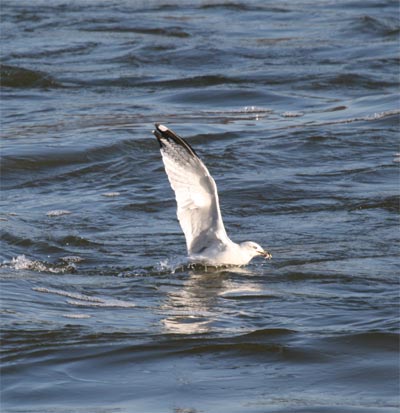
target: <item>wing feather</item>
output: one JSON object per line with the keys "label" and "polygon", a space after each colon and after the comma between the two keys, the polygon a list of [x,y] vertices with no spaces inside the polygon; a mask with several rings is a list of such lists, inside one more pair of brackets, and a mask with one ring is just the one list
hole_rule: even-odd
{"label": "wing feather", "polygon": [[177,216],[185,236],[189,254],[197,254],[212,244],[219,243],[226,243],[228,239],[223,223],[219,205],[218,193],[216,184],[206,167],[189,144],[164,125],[156,124],[156,130],[153,132],[160,144],[160,150],[167,175],[172,188],[174,190],[177,203]]}

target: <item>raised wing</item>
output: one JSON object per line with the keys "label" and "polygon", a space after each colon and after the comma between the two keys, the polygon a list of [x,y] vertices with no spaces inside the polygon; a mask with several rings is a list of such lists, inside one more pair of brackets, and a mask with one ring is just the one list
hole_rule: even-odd
{"label": "raised wing", "polygon": [[212,244],[219,243],[225,244],[229,241],[223,223],[220,210],[216,184],[206,167],[188,143],[162,124],[155,124],[156,128],[153,132],[159,141],[161,154],[169,181],[175,193],[177,204],[177,215],[182,229],[185,235],[187,247],[189,254],[198,254]]}

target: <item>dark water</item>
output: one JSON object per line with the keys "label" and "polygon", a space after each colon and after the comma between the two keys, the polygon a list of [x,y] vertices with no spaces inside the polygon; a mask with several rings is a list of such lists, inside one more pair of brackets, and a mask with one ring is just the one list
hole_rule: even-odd
{"label": "dark water", "polygon": [[[2,108],[2,239],[0,276],[2,284],[2,412],[138,412],[143,413],[266,412],[399,412],[398,306],[399,244],[399,13],[397,1],[196,2],[120,1],[1,1]],[[189,139],[217,181],[225,224],[234,241],[255,240],[272,251],[273,261],[254,260],[247,268],[217,270],[188,267],[185,263],[185,242],[175,217],[175,203],[151,129],[158,120]]]}

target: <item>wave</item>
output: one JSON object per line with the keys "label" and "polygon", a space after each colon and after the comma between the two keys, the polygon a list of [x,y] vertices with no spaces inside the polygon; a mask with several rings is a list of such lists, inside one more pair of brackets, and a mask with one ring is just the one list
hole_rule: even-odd
{"label": "wave", "polygon": [[397,19],[393,18],[387,19],[373,17],[368,15],[365,15],[358,18],[355,25],[353,25],[353,30],[360,31],[364,33],[369,33],[374,35],[385,36],[397,36],[400,32],[400,28]]}
{"label": "wave", "polygon": [[[211,356],[220,360],[229,358],[255,360],[278,360],[294,364],[331,363],[332,357],[337,357],[338,352],[348,357],[352,354],[379,351],[382,357],[390,357],[398,352],[399,335],[395,333],[378,332],[367,332],[359,334],[343,334],[335,336],[317,337],[298,340],[298,333],[292,330],[280,329],[263,329],[239,336],[233,336],[224,338],[218,337],[211,338],[208,334],[175,336],[177,334],[148,336],[143,341],[143,336],[134,332],[104,332],[92,333],[83,326],[68,326],[62,331],[54,330],[26,331],[20,330],[17,338],[14,331],[3,331],[4,360],[10,362],[21,356],[21,351],[29,359],[46,355],[50,357],[55,348],[59,349],[58,362],[70,359],[70,346],[80,344],[80,354],[76,353],[72,355],[75,360],[86,359],[85,351],[82,352],[82,346],[89,346],[92,360],[113,360],[113,363],[124,363],[127,359],[131,362],[135,360],[175,359],[187,356]],[[107,299],[103,302],[89,301],[94,297],[86,296],[82,302],[82,306],[93,307],[104,305],[111,307],[134,308],[134,303],[122,301],[115,304]],[[72,314],[71,318],[84,319],[86,314]],[[14,348],[18,343],[18,353]]]}
{"label": "wave", "polygon": [[359,333],[349,333],[341,335],[329,337],[328,339],[323,339],[335,345],[344,345],[354,349],[372,348],[380,351],[397,352],[400,344],[400,334],[396,332],[391,332],[375,330],[376,331],[367,331]]}
{"label": "wave", "polygon": [[391,196],[383,198],[367,199],[360,200],[362,201],[352,200],[350,201],[352,205],[350,209],[351,210],[377,209],[383,209],[389,212],[400,213],[400,196]]}
{"label": "wave", "polygon": [[[103,170],[107,169],[111,177],[113,171],[118,172],[131,168],[130,163],[124,155],[128,152],[135,152],[150,149],[154,152],[154,143],[150,138],[144,141],[124,140],[107,145],[88,148],[83,147],[79,150],[68,148],[60,150],[59,148],[50,150],[46,148],[40,149],[33,149],[28,153],[23,153],[3,154],[2,162],[0,166],[1,174],[3,178],[3,188],[9,189],[41,185],[53,185],[55,181],[69,181],[74,178],[78,178],[86,174],[99,173],[101,177]],[[51,178],[48,176],[51,172]]]}
{"label": "wave", "polygon": [[10,58],[30,58],[35,59],[49,57],[53,57],[65,55],[80,55],[88,53],[99,45],[99,43],[93,42],[89,42],[81,44],[75,46],[51,49],[42,51],[35,51],[20,53],[22,52],[14,52],[10,54]]}
{"label": "wave", "polygon": [[[12,232],[6,231],[1,231],[1,238],[7,245],[12,247],[10,251],[15,251],[15,247],[23,250],[23,252],[33,249],[36,251],[42,251],[48,254],[61,254],[64,250],[62,245],[52,241],[47,240],[49,239],[38,238],[39,235],[34,233],[30,234],[30,236],[24,235],[18,235]],[[21,255],[12,259],[18,261],[19,257],[25,257],[25,255]],[[8,261],[6,261],[2,264],[6,265],[11,263]],[[15,216],[15,214],[11,213],[10,216]],[[8,221],[8,217],[6,220]]]}
{"label": "wave", "polygon": [[258,5],[249,3],[241,2],[235,2],[229,1],[225,2],[207,2],[198,7],[203,10],[214,9],[219,9],[235,11],[241,12],[246,11],[265,12],[286,13],[290,12],[290,9],[283,7],[274,6],[266,5]]}
{"label": "wave", "polygon": [[44,72],[36,70],[27,69],[15,66],[11,66],[2,64],[0,67],[1,87],[22,88],[59,88],[63,86],[51,76]]}
{"label": "wave", "polygon": [[[237,85],[246,84],[253,81],[245,78],[237,77],[230,77],[218,74],[210,74],[208,75],[203,75],[187,77],[164,79],[155,79],[148,76],[123,76],[116,78],[102,78],[81,80],[75,79],[67,79],[70,86],[103,86],[112,87],[135,88],[169,89],[194,88],[201,88],[225,85]],[[146,63],[151,64],[151,61],[147,62],[143,61],[140,58],[129,55],[116,58],[119,63],[141,64]]]}
{"label": "wave", "polygon": [[393,80],[393,82],[384,81],[380,78],[369,75],[364,75],[352,72],[350,73],[342,73],[333,75],[323,76],[311,82],[309,86],[313,89],[322,90],[320,89],[345,88],[354,88],[352,89],[358,88],[375,90],[388,87],[392,87],[397,85],[397,81]]}
{"label": "wave", "polygon": [[242,78],[236,77],[230,77],[223,75],[200,75],[202,76],[197,76],[164,80],[148,82],[145,82],[140,85],[145,86],[163,87],[170,88],[191,88],[189,87],[198,88],[212,86],[235,84],[240,84],[247,83],[247,80]]}
{"label": "wave", "polygon": [[94,32],[101,32],[124,33],[132,33],[148,35],[160,36],[167,37],[186,38],[190,37],[190,34],[179,27],[165,27],[159,28],[137,27],[127,27],[115,25],[111,24],[112,25],[101,25],[90,27],[81,27],[79,31]]}

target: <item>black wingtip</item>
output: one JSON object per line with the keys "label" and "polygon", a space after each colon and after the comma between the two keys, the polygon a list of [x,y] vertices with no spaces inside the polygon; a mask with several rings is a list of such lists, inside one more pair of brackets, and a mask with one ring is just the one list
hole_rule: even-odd
{"label": "black wingtip", "polygon": [[155,125],[156,129],[152,131],[153,135],[156,137],[159,144],[162,149],[163,146],[163,144],[162,140],[163,136],[160,130],[159,129],[160,123],[155,123]]}
{"label": "black wingtip", "polygon": [[182,138],[180,137],[174,132],[170,129],[164,125],[159,123],[155,123],[155,130],[153,130],[153,133],[158,140],[161,147],[163,146],[162,141],[163,139],[167,140],[171,140],[175,142],[177,144],[183,147],[193,156],[197,157],[197,155],[193,148]]}

